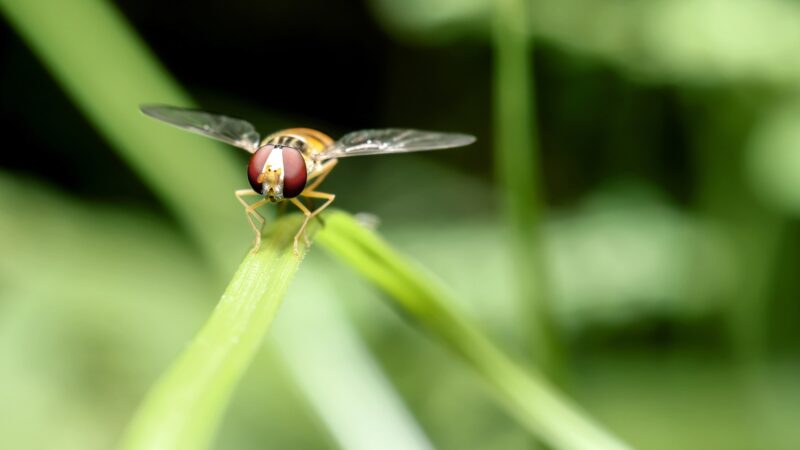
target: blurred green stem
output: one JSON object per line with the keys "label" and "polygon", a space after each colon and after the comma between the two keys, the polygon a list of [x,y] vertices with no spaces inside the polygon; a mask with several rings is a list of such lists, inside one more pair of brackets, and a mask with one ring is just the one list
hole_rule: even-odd
{"label": "blurred green stem", "polygon": [[293,237],[301,223],[301,215],[293,214],[277,220],[264,237],[259,252],[248,254],[235,274],[213,313],[190,345],[150,391],[129,426],[120,448],[128,450],[142,450],[203,449],[209,447],[232,392],[258,350],[284,296],[289,284],[302,259],[293,254]]}
{"label": "blurred green stem", "polygon": [[349,215],[336,211],[325,215],[326,225],[318,234],[318,242],[389,294],[395,306],[412,318],[459,356],[491,386],[500,405],[523,426],[554,448],[565,449],[624,449],[628,447],[595,423],[582,411],[537,374],[525,371],[495,346],[466,318],[453,305],[450,294],[431,276],[400,255],[374,233],[361,226]]}
{"label": "blurred green stem", "polygon": [[[729,243],[734,258],[732,284],[725,313],[727,337],[742,385],[742,410],[746,416],[747,426],[753,427],[754,443],[769,443],[772,448],[783,448],[777,440],[782,434],[776,427],[774,399],[766,372],[770,299],[774,298],[780,255],[785,242],[787,223],[785,218],[767,208],[755,198],[751,187],[745,179],[743,148],[743,142],[749,142],[752,129],[753,111],[734,96],[714,98],[708,105],[697,105],[709,118],[702,121],[703,127],[698,133],[699,146],[697,154],[700,177],[698,199],[701,214],[706,219],[719,224]],[[694,295],[703,295],[705,279],[695,279]],[[704,273],[699,268],[694,273]]]}
{"label": "blurred green stem", "polygon": [[[748,141],[752,117],[736,98],[715,98],[712,105],[707,106],[706,114],[711,118],[706,120],[699,137],[698,164],[700,168],[699,203],[702,213],[707,218],[722,224],[735,256],[735,285],[732,289],[728,312],[728,322],[731,344],[737,357],[748,366],[764,359],[766,350],[766,313],[774,286],[773,282],[785,221],[757,200],[744,177],[743,143]],[[704,280],[697,280],[701,286]]]}
{"label": "blurred green stem", "polygon": [[547,289],[540,234],[541,201],[540,194],[538,135],[535,107],[535,90],[532,59],[532,39],[530,39],[528,2],[524,0],[495,0],[494,37],[495,56],[494,69],[494,94],[495,102],[494,125],[496,134],[494,149],[496,172],[510,233],[509,243],[511,247],[520,306],[525,313],[522,325],[535,361],[544,372],[552,375],[557,369],[560,352],[551,313],[547,305]]}
{"label": "blurred green stem", "polygon": [[[243,251],[240,222],[230,219],[241,215],[241,208],[232,198],[232,192],[241,185],[235,182],[243,177],[243,169],[237,169],[230,152],[220,151],[221,145],[187,133],[178,133],[166,126],[144,118],[136,106],[146,101],[189,106],[191,102],[188,97],[150,53],[119,13],[105,1],[89,0],[0,0],[0,11],[37,55],[75,103],[116,150],[172,210],[197,242],[221,274],[228,275],[238,262]],[[190,149],[192,157],[188,162],[186,152],[177,149]]]}

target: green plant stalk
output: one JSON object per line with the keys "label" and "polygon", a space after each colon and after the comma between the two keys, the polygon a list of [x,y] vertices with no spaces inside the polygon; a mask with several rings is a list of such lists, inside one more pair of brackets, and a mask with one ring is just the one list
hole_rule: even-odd
{"label": "green plant stalk", "polygon": [[189,346],[150,391],[131,422],[120,447],[126,450],[144,450],[203,449],[209,447],[232,392],[257,352],[285,294],[290,281],[297,270],[302,258],[293,254],[293,238],[301,222],[301,215],[294,214],[278,219],[266,234],[257,253],[248,252],[211,316]]}
{"label": "green plant stalk", "polygon": [[548,297],[539,226],[541,210],[538,145],[538,134],[535,109],[535,90],[532,66],[532,40],[529,33],[527,3],[523,0],[495,0],[493,37],[495,53],[494,72],[494,113],[495,143],[494,149],[496,173],[506,217],[520,305],[526,320],[522,322],[530,349],[541,370],[551,375],[558,371],[560,351],[551,314],[546,301]]}
{"label": "green plant stalk", "polygon": [[392,304],[423,327],[458,355],[491,386],[500,405],[523,426],[554,448],[563,449],[586,449],[601,450],[630,448],[594,422],[576,405],[567,399],[538,374],[525,371],[495,346],[464,316],[453,305],[450,294],[430,275],[400,255],[373,232],[366,229],[345,213],[334,211],[325,216],[326,225],[317,235],[318,242],[389,294]]}
{"label": "green plant stalk", "polygon": [[[737,283],[730,292],[725,318],[727,336],[737,368],[742,388],[741,409],[751,411],[756,419],[750,422],[755,440],[774,449],[790,444],[780,441],[782,435],[774,406],[777,402],[767,372],[769,320],[769,310],[777,288],[775,284],[780,265],[781,249],[785,248],[789,226],[786,217],[766,207],[756,198],[742,171],[747,149],[742,147],[742,143],[752,139],[751,117],[736,100],[723,98],[713,100],[712,120],[704,124],[699,134],[696,156],[700,175],[698,189],[698,207],[702,216],[718,224],[727,236],[733,252]],[[700,279],[694,281],[698,289],[702,288],[704,280]]]}
{"label": "green plant stalk", "polygon": [[[43,62],[67,93],[114,148],[160,196],[206,253],[208,260],[215,262],[219,273],[226,274],[238,263],[242,248],[240,222],[230,218],[241,217],[240,207],[232,198],[232,192],[241,186],[244,168],[237,168],[232,152],[222,150],[221,145],[188,133],[179,133],[169,127],[144,118],[136,107],[145,101],[191,106],[191,100],[160,65],[120,14],[105,1],[73,0],[0,0],[0,11]],[[183,149],[191,149],[192,161],[187,161],[188,153]]]}

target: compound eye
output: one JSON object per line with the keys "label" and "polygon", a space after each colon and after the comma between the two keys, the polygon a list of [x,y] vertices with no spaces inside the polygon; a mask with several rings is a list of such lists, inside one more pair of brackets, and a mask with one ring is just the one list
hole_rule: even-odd
{"label": "compound eye", "polygon": [[269,156],[274,149],[274,145],[267,145],[257,150],[251,157],[248,167],[248,178],[251,186],[254,191],[264,196],[264,184],[258,181],[258,180],[265,168],[266,163]]}
{"label": "compound eye", "polygon": [[300,152],[296,149],[288,147],[282,149],[284,175],[283,198],[292,198],[301,194],[305,188],[307,180],[307,171],[304,158]]}

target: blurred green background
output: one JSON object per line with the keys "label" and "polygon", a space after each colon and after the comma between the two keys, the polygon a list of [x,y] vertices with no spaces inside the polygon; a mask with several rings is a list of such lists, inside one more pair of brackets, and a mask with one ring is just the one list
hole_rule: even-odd
{"label": "blurred green background", "polygon": [[[513,3],[485,0],[196,1],[0,0],[0,123],[4,138],[0,187],[0,447],[19,449],[102,449],[114,446],[145,392],[202,325],[253,237],[232,191],[246,186],[244,153],[148,121],[136,112],[139,102],[190,104],[248,119],[264,133],[290,126],[311,126],[336,137],[362,127],[413,127],[475,134],[479,143],[453,151],[342,160],[324,186],[342,210],[377,216],[381,235],[451,286],[463,308],[520,361],[530,361],[530,329],[549,322],[555,362],[550,372],[562,390],[632,447],[646,449],[795,449],[800,443],[799,302],[800,124],[800,2],[789,0],[539,0]],[[220,449],[532,449],[532,438],[495,406],[462,364],[376,299],[383,295],[316,247],[302,265],[265,347],[237,391],[215,444]],[[534,179],[528,224],[536,229],[540,308],[530,308],[531,296],[520,294],[515,245],[504,203],[510,194],[496,144],[505,124],[498,96],[517,87],[496,82],[515,64],[529,67],[519,92],[531,141],[520,161]],[[529,22],[522,56],[501,57],[508,10]]]}

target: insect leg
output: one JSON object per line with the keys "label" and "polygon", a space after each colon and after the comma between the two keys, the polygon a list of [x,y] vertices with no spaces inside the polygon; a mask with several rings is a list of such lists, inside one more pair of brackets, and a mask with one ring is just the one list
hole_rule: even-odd
{"label": "insect leg", "polygon": [[327,162],[323,164],[317,173],[313,175],[316,179],[312,183],[306,187],[304,191],[314,191],[315,188],[321,184],[330,172],[336,165],[339,161],[336,159],[332,159]]}
{"label": "insect leg", "polygon": [[311,220],[310,219],[317,216],[333,202],[335,198],[335,194],[319,192],[317,191],[307,191],[301,194],[301,195],[308,198],[319,198],[327,200],[312,212],[310,217],[307,219]]}
{"label": "insect leg", "polygon": [[334,194],[315,191],[306,191],[301,194],[302,196],[310,198],[318,198],[327,200],[323,204],[314,210],[311,214],[312,217],[317,215],[330,205],[334,200],[336,196]]}
{"label": "insect leg", "polygon": [[305,230],[309,221],[313,216],[312,212],[301,202],[295,198],[291,198],[290,201],[304,213],[305,219],[303,223],[294,238],[294,252],[295,256],[300,256],[298,243],[300,236],[303,236],[306,246],[309,247],[310,246],[310,242],[308,238],[305,234]]}
{"label": "insect leg", "polygon": [[326,200],[323,204],[312,212],[296,198],[291,198],[290,201],[304,213],[305,219],[301,227],[295,236],[294,241],[294,245],[295,255],[299,255],[298,241],[301,236],[303,236],[307,247],[311,244],[305,232],[307,226],[310,220],[317,215],[331,204],[335,198],[334,194],[312,191],[305,191],[302,196],[309,198],[321,198]]}
{"label": "insect leg", "polygon": [[[303,196],[310,200],[313,198],[320,198],[313,195],[304,195],[307,193],[315,192],[314,190],[323,182],[331,171],[336,165],[339,161],[336,159],[332,159],[322,165],[322,166],[317,173],[313,175],[314,181],[304,189]],[[320,217],[317,217],[320,222],[324,224],[324,223]],[[322,209],[327,206],[328,205],[323,205]],[[316,214],[312,215],[316,217]]]}
{"label": "insect leg", "polygon": [[257,208],[269,202],[270,201],[265,198],[251,204],[245,201],[244,197],[249,196],[259,196],[261,195],[249,189],[241,189],[234,192],[237,199],[245,208],[246,215],[251,226],[256,236],[253,251],[254,252],[258,251],[260,244],[262,231],[265,221],[264,217],[257,212]]}

